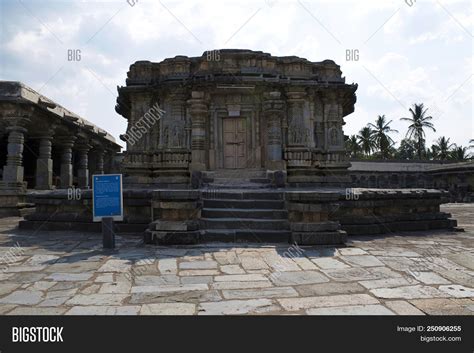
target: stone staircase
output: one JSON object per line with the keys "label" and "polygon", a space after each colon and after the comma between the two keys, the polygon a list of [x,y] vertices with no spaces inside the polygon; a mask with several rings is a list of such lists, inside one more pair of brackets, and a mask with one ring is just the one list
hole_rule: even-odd
{"label": "stone staircase", "polygon": [[204,188],[213,189],[254,189],[271,188],[271,181],[267,178],[267,174],[265,170],[255,170],[225,169],[227,170],[222,170],[203,172],[203,184]]}
{"label": "stone staircase", "polygon": [[288,214],[285,208],[283,192],[253,191],[237,191],[212,189],[203,191],[202,196],[203,205],[200,222],[201,241],[208,242],[216,241],[221,242],[289,242],[291,235]]}

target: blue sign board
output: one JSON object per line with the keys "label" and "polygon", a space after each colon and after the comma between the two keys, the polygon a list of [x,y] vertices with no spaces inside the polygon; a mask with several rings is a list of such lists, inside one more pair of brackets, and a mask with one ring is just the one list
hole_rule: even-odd
{"label": "blue sign board", "polygon": [[101,221],[103,217],[111,217],[117,221],[123,221],[123,206],[122,183],[122,174],[100,174],[98,175],[93,175],[92,179],[93,195],[93,222]]}

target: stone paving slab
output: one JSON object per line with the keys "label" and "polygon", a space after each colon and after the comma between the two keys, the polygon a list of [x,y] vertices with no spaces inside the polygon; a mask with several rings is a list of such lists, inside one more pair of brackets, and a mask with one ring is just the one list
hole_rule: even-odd
{"label": "stone paving slab", "polygon": [[137,315],[141,308],[141,306],[133,306],[126,305],[122,306],[75,306],[66,312],[66,315]]}
{"label": "stone paving slab", "polygon": [[337,307],[321,308],[309,309],[305,312],[310,315],[394,315],[394,313],[382,305],[376,304],[374,305],[363,305],[343,306]]}
{"label": "stone paving slab", "polygon": [[141,307],[140,314],[143,315],[195,315],[195,304],[187,303],[156,303],[154,304],[146,304]]}
{"label": "stone paving slab", "polygon": [[387,301],[383,304],[391,310],[397,314],[402,315],[424,315],[424,313],[420,310],[408,302],[400,300],[395,300],[391,301]]}
{"label": "stone paving slab", "polygon": [[[118,236],[116,251],[103,251],[101,236],[76,232],[36,232],[20,231],[15,228],[19,218],[5,218],[0,220],[0,300],[0,315],[283,315],[474,315],[474,222],[474,205],[447,206],[466,232],[430,231],[388,234],[381,236],[350,236],[346,247],[316,247],[279,244],[219,243],[172,247],[144,245],[140,237],[131,234]],[[8,263],[1,255],[19,247],[23,251]]]}
{"label": "stone paving slab", "polygon": [[199,315],[220,315],[224,314],[229,315],[250,314],[274,310],[274,306],[271,300],[267,299],[252,299],[250,300],[234,300],[224,301],[209,303],[203,303],[199,305]]}
{"label": "stone paving slab", "polygon": [[292,311],[296,311],[302,309],[307,309],[321,307],[346,306],[353,305],[358,305],[379,304],[379,301],[373,297],[367,294],[353,294],[349,295],[338,295],[328,296],[306,297],[283,299],[278,300],[281,305],[285,310]]}
{"label": "stone paving slab", "polygon": [[370,290],[370,292],[379,298],[391,299],[396,298],[406,299],[429,298],[445,297],[449,297],[449,294],[429,286],[416,285],[414,286],[407,286],[392,288],[379,288]]}

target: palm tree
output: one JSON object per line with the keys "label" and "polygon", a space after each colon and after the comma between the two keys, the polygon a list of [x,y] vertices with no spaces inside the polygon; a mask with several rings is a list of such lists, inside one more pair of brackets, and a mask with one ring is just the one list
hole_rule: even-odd
{"label": "palm tree", "polygon": [[432,145],[432,151],[435,159],[436,158],[441,160],[445,160],[448,159],[451,151],[456,145],[454,143],[450,143],[450,138],[447,138],[443,136],[439,138],[438,138],[435,144]]}
{"label": "palm tree", "polygon": [[390,128],[391,120],[387,122],[385,115],[379,115],[375,123],[376,124],[369,123],[368,126],[374,129],[374,139],[382,157],[383,158],[387,158],[389,153],[390,147],[394,144],[394,140],[387,134],[394,132],[398,133],[398,131]]}
{"label": "palm tree", "polygon": [[429,128],[435,132],[436,130],[430,120],[434,119],[426,114],[428,109],[424,109],[424,104],[423,103],[419,104],[413,104],[413,108],[410,108],[409,111],[411,114],[411,118],[406,118],[404,117],[400,119],[411,123],[408,128],[407,132],[406,137],[410,138],[414,138],[417,142],[417,150],[418,158],[421,159],[424,150],[425,138],[425,133],[424,128]]}
{"label": "palm tree", "polygon": [[358,142],[357,137],[356,135],[351,135],[346,141],[346,149],[349,154],[350,157],[353,158],[357,158],[362,150]]}
{"label": "palm tree", "polygon": [[358,136],[357,134],[357,138],[359,141],[360,146],[365,155],[368,156],[376,147],[376,142],[374,136],[374,131],[369,127],[371,126],[366,126],[360,130]]}
{"label": "palm tree", "polygon": [[451,159],[453,160],[460,161],[464,161],[468,159],[468,152],[467,154],[468,149],[467,147],[459,146],[455,146],[455,148],[451,151],[450,156]]}

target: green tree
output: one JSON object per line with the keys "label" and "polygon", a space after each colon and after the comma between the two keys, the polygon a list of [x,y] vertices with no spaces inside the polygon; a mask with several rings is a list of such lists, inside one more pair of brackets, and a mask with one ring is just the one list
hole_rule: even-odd
{"label": "green tree", "polygon": [[360,130],[358,135],[357,136],[360,146],[363,152],[366,156],[369,156],[373,150],[375,150],[377,145],[376,144],[374,133],[370,126],[366,126]]}
{"label": "green tree", "polygon": [[351,135],[346,141],[346,150],[347,152],[351,158],[355,158],[359,157],[362,150],[360,146],[356,135]]}
{"label": "green tree", "polygon": [[432,147],[431,149],[426,147],[425,152],[426,159],[431,160],[435,160],[438,158],[435,155],[435,153]]}
{"label": "green tree", "polygon": [[436,131],[432,123],[430,122],[433,118],[427,115],[427,108],[425,109],[423,103],[419,104],[415,103],[409,110],[411,117],[407,118],[403,117],[401,120],[410,122],[406,136],[410,139],[415,139],[418,158],[422,159],[423,154],[425,147],[425,128],[428,128],[435,132]]}
{"label": "green tree", "polygon": [[396,154],[396,158],[406,160],[410,160],[415,158],[416,152],[416,141],[410,139],[406,139],[406,138],[401,140],[400,145],[397,150]]}
{"label": "green tree", "polygon": [[468,147],[459,146],[455,146],[455,147],[450,153],[450,159],[457,161],[465,161],[469,159],[468,151]]}
{"label": "green tree", "polygon": [[391,147],[394,143],[394,140],[388,134],[393,132],[398,133],[398,131],[390,128],[391,120],[387,122],[385,115],[379,115],[376,120],[375,124],[369,123],[368,126],[373,128],[374,140],[382,158],[388,158],[390,155]]}
{"label": "green tree", "polygon": [[436,142],[432,146],[433,159],[434,158],[444,160],[448,159],[450,156],[451,150],[456,146],[454,143],[450,143],[450,138],[447,138],[443,136],[438,138]]}

